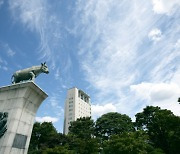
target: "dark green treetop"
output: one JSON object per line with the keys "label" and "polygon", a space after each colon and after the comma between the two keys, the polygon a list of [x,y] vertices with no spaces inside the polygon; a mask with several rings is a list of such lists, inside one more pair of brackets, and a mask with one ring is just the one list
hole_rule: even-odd
{"label": "dark green treetop", "polygon": [[139,113],[136,114],[136,120],[135,124],[138,130],[145,130],[149,136],[151,140],[157,148],[159,148],[163,149],[165,153],[172,154],[180,153],[180,147],[179,149],[180,141],[180,117],[174,115],[170,110],[162,109],[160,107],[146,106],[148,107],[144,108],[143,112]]}
{"label": "dark green treetop", "polygon": [[134,127],[132,121],[130,117],[124,114],[122,114],[115,112],[112,112],[105,114],[101,116],[101,117],[97,119],[95,126],[95,133],[96,137],[99,137],[103,139],[107,139],[112,135],[120,134],[124,132],[129,132],[134,131]]}

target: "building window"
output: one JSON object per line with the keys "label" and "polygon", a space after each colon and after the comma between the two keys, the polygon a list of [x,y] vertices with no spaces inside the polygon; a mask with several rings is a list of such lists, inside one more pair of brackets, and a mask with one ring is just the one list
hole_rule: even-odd
{"label": "building window", "polygon": [[70,108],[73,107],[73,104],[70,104],[69,106]]}
{"label": "building window", "polygon": [[81,98],[83,101],[83,94],[81,94]]}
{"label": "building window", "polygon": [[73,101],[69,101],[69,104],[73,104]]}

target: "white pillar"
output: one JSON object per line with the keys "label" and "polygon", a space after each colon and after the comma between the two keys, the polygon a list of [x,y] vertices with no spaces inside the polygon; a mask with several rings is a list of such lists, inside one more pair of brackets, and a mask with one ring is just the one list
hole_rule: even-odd
{"label": "white pillar", "polygon": [[27,154],[31,135],[36,113],[39,107],[43,100],[45,100],[48,96],[45,92],[40,89],[35,83],[31,82],[27,82],[25,83],[21,83],[0,88],[0,112],[6,112],[8,113],[7,124],[7,130],[4,135],[0,138],[0,154]]}

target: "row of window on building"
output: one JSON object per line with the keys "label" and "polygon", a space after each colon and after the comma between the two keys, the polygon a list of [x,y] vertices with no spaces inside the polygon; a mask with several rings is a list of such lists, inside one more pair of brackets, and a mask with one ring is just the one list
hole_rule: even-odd
{"label": "row of window on building", "polygon": [[84,101],[88,103],[89,103],[89,97],[88,97],[80,91],[78,91],[78,97],[82,99]]}

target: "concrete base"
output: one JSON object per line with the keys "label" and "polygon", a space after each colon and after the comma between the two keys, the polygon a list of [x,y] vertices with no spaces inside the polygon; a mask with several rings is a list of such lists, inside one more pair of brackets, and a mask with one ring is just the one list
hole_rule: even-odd
{"label": "concrete base", "polygon": [[37,110],[44,99],[46,99],[48,95],[39,88],[35,83],[31,82],[25,82],[27,83],[22,83],[9,86],[3,87],[0,88],[0,112],[8,112],[7,129],[6,133],[0,138],[0,154],[27,154],[31,135],[34,121]]}

